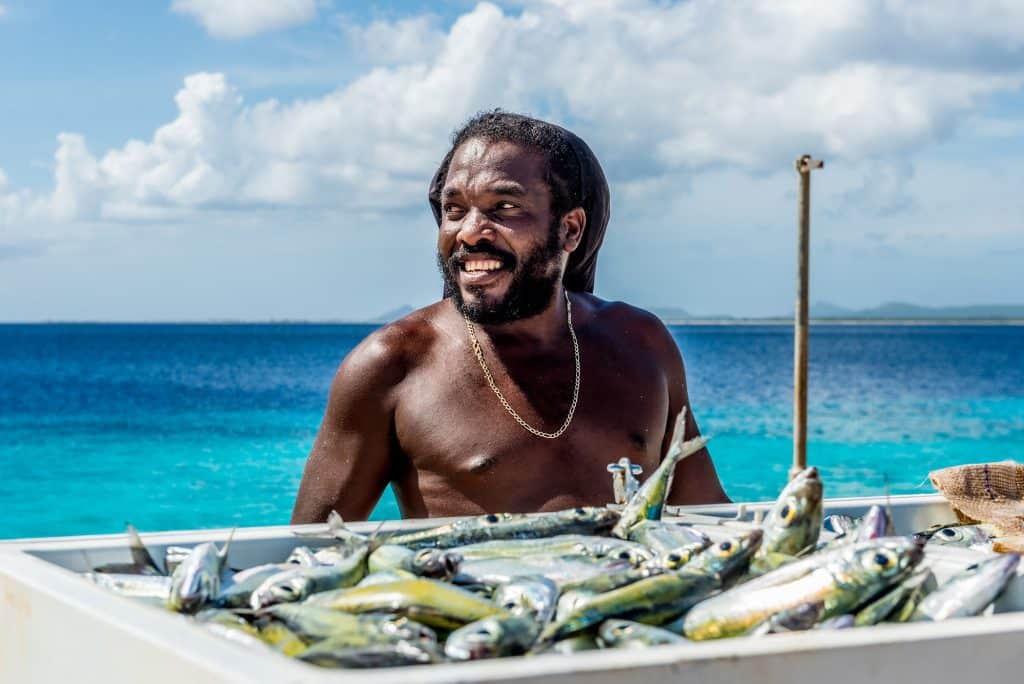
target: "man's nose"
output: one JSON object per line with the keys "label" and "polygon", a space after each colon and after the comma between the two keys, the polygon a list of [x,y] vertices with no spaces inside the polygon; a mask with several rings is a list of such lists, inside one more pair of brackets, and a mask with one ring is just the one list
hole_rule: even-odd
{"label": "man's nose", "polygon": [[462,243],[471,246],[482,240],[493,240],[495,235],[495,228],[487,214],[476,208],[471,208],[463,218],[457,236],[457,240]]}

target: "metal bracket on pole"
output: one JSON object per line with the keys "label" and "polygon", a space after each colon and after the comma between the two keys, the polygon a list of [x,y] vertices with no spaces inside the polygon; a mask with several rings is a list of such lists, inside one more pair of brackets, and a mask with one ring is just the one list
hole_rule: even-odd
{"label": "metal bracket on pole", "polygon": [[793,464],[789,472],[791,479],[806,467],[807,398],[809,278],[810,172],[824,167],[824,161],[812,159],[810,155],[804,155],[796,160],[795,167],[799,175],[800,190],[798,216],[798,289],[796,301],[794,340],[794,418],[793,441]]}

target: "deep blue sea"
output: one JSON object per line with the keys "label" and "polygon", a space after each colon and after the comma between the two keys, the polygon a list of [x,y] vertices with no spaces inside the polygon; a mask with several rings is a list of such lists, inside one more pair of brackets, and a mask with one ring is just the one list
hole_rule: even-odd
{"label": "deep blue sea", "polygon": [[[145,531],[287,523],[306,454],[314,439],[332,377],[340,359],[374,327],[367,325],[0,325],[0,538],[116,532],[129,520]],[[928,471],[956,463],[1024,458],[1024,326],[818,326],[811,331],[809,462],[822,468],[828,496],[929,492]],[[734,500],[773,499],[784,481],[791,456],[792,331],[788,326],[715,326],[674,326],[672,330],[687,363],[691,402],[703,431],[714,436],[710,448],[725,487]],[[373,515],[379,519],[398,517],[394,499],[387,493]]]}

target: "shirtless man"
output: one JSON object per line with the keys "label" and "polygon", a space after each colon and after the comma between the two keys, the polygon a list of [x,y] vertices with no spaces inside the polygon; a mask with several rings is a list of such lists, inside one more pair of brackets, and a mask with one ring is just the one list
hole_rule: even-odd
{"label": "shirtless man", "polygon": [[[323,422],[307,462],[292,517],[293,524],[323,521],[333,508],[349,520],[366,519],[388,483],[393,484],[403,517],[546,511],[609,503],[614,498],[606,465],[626,455],[650,475],[666,452],[677,413],[689,405],[683,362],[674,340],[656,316],[620,302],[608,302],[591,295],[597,248],[607,220],[607,185],[594,155],[579,138],[561,128],[519,115],[491,112],[477,116],[455,135],[453,146],[434,179],[431,197],[439,224],[438,255],[447,297],[374,332],[347,356],[333,381]],[[670,498],[672,505],[728,501],[706,449],[678,465]],[[700,434],[688,410],[685,438]]]}

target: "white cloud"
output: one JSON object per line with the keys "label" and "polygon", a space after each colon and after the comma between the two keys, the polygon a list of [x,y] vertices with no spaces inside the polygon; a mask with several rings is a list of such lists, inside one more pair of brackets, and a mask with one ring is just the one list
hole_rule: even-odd
{"label": "white cloud", "polygon": [[[956,49],[943,46],[964,20],[957,4],[942,5],[922,20],[915,3],[875,1],[723,3],[703,0],[671,5],[645,0],[527,2],[517,15],[483,2],[442,33],[431,17],[372,23],[348,35],[378,65],[342,87],[318,97],[286,103],[270,100],[248,104],[223,74],[190,75],[175,99],[179,114],[146,141],[132,140],[96,158],[80,135],[59,135],[54,190],[45,196],[0,191],[0,222],[19,216],[48,221],[190,219],[200,213],[280,208],[379,211],[423,206],[426,181],[444,151],[451,129],[477,110],[499,106],[568,121],[593,145],[628,201],[641,202],[664,187],[684,188],[693,175],[718,166],[756,172],[783,167],[804,151],[849,164],[883,160],[862,183],[886,184],[886,160],[920,148],[953,131],[959,121],[974,115],[990,95],[1020,89],[1024,70],[1012,57],[1024,39],[1023,11],[1013,4],[974,3]],[[286,20],[263,2],[215,3],[175,0],[174,9],[199,15],[211,31],[242,33]],[[289,21],[316,11],[315,3],[272,3]],[[894,209],[898,195],[875,197],[877,212]]]}
{"label": "white cloud", "polygon": [[317,0],[173,0],[171,7],[172,11],[191,16],[198,20],[209,34],[218,38],[237,39],[307,23],[317,16]]}
{"label": "white cloud", "polygon": [[0,20],[4,19],[8,13],[8,9],[2,4],[0,4]]}
{"label": "white cloud", "polygon": [[346,21],[342,24],[342,31],[351,43],[354,52],[377,64],[400,64],[428,60],[439,54],[444,45],[446,34],[440,28],[437,17],[430,15],[403,18],[394,22],[378,20],[366,25],[351,24]]}

